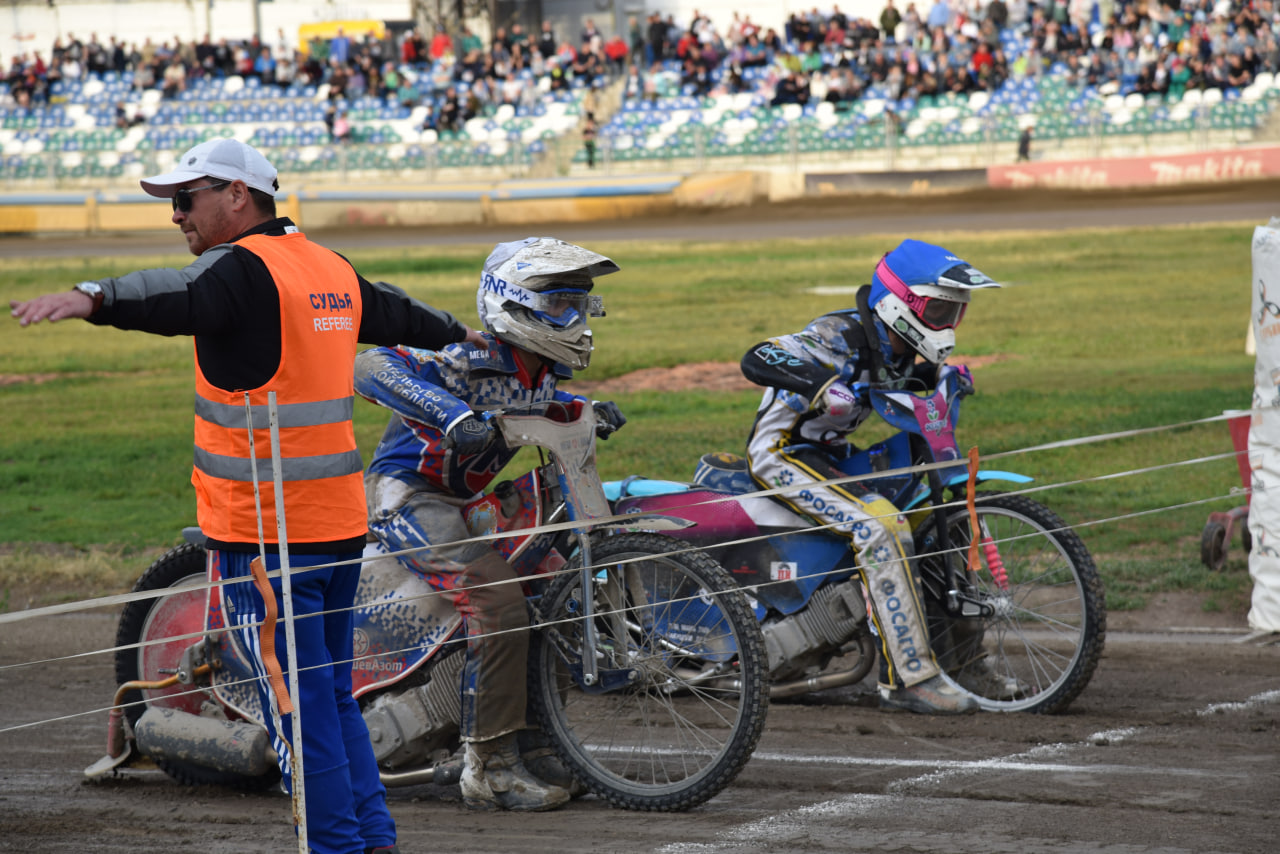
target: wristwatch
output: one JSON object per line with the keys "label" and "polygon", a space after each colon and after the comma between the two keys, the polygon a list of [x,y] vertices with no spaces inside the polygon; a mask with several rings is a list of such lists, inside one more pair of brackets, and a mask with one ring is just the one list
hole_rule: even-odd
{"label": "wristwatch", "polygon": [[93,303],[91,313],[96,313],[103,303],[104,297],[104,293],[100,284],[95,281],[82,281],[74,286],[74,289],[89,296],[93,299]]}

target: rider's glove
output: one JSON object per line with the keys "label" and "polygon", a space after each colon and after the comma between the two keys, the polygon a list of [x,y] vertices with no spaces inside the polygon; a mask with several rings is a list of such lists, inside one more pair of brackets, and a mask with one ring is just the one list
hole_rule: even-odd
{"label": "rider's glove", "polygon": [[970,394],[974,393],[974,384],[972,374],[969,368],[964,365],[955,366],[955,375],[959,390],[963,394]]}
{"label": "rider's glove", "polygon": [[624,425],[627,420],[614,401],[593,401],[592,406],[597,420],[596,429],[596,434],[601,440],[606,439]]}
{"label": "rider's glove", "polygon": [[457,421],[446,431],[443,447],[465,457],[481,453],[493,443],[496,437],[496,433],[492,425],[487,421],[472,412]]}
{"label": "rider's glove", "polygon": [[829,384],[817,397],[813,403],[813,409],[819,413],[829,415],[835,418],[844,418],[850,416],[854,411],[857,404],[857,399],[854,393],[846,384],[837,381]]}

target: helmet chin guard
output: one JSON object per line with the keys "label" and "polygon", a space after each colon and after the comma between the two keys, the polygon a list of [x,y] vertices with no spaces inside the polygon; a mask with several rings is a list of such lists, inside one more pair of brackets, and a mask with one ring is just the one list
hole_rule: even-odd
{"label": "helmet chin guard", "polygon": [[588,295],[594,284],[595,277],[615,272],[620,268],[612,260],[582,247],[552,238],[528,238],[524,240],[498,244],[485,262],[477,294],[477,311],[484,327],[505,343],[537,354],[574,370],[582,370],[588,366],[593,346],[588,317],[604,315],[602,298]]}
{"label": "helmet chin guard", "polygon": [[869,305],[886,326],[900,336],[921,356],[931,363],[942,364],[955,347],[955,328],[963,318],[972,290],[1002,286],[944,248],[913,240],[906,240],[880,261],[873,276]]}

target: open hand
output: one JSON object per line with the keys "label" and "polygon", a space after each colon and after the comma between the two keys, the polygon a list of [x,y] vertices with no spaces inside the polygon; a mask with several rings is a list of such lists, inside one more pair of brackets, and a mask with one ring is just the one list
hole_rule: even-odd
{"label": "open hand", "polygon": [[10,300],[11,315],[24,327],[42,320],[53,322],[68,318],[87,318],[92,314],[94,301],[92,297],[77,290],[70,290],[37,297],[27,301]]}

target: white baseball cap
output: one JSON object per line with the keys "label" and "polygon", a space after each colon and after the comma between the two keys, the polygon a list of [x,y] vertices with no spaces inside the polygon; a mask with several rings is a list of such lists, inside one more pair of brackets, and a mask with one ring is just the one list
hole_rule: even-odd
{"label": "white baseball cap", "polygon": [[177,186],[206,176],[227,181],[242,181],[249,187],[274,197],[278,189],[277,171],[264,156],[253,147],[232,138],[224,138],[204,142],[195,146],[182,155],[172,171],[142,180],[141,187],[150,195],[162,198],[173,198]]}

